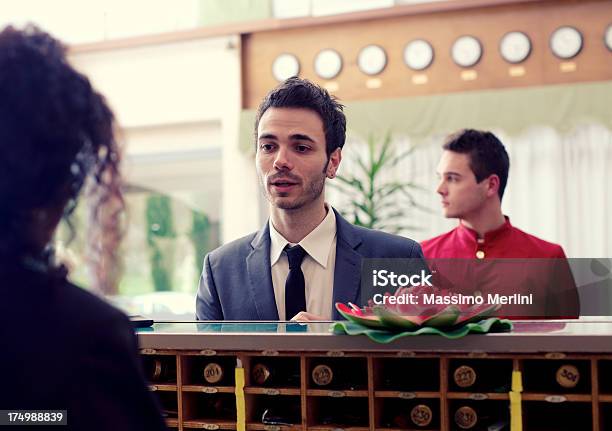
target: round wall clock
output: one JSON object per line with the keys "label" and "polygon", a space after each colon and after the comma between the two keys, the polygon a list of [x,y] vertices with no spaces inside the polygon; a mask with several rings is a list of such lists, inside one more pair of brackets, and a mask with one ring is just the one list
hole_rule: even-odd
{"label": "round wall clock", "polygon": [[343,63],[342,58],[338,52],[332,49],[325,49],[320,51],[315,58],[314,67],[316,74],[323,79],[333,79],[340,73]]}
{"label": "round wall clock", "polygon": [[386,66],[387,62],[387,55],[383,48],[377,45],[368,45],[360,51],[357,61],[359,69],[364,73],[368,75],[376,75],[382,72]]}
{"label": "round wall clock", "polygon": [[272,68],[272,73],[274,77],[277,81],[281,82],[293,76],[297,76],[300,70],[300,66],[299,61],[296,56],[292,54],[284,53],[277,56],[273,63]]}
{"label": "round wall clock", "polygon": [[553,32],[550,38],[550,47],[554,55],[561,59],[570,59],[578,55],[583,46],[583,38],[581,33],[576,28],[568,26],[562,26]]}
{"label": "round wall clock", "polygon": [[604,41],[607,48],[611,51],[612,51],[612,24],[610,24],[606,29],[604,37]]}
{"label": "round wall clock", "polygon": [[404,63],[411,69],[418,71],[424,70],[432,64],[434,57],[434,50],[430,43],[422,39],[416,39],[407,44],[404,49]]}
{"label": "round wall clock", "polygon": [[480,41],[474,36],[465,35],[458,38],[453,44],[451,51],[451,57],[456,64],[462,67],[471,67],[477,64],[481,59],[483,51]]}
{"label": "round wall clock", "polygon": [[525,33],[518,31],[511,31],[513,32],[506,33],[501,40],[499,49],[502,57],[507,62],[515,64],[525,61],[530,55],[532,47],[530,38]]}

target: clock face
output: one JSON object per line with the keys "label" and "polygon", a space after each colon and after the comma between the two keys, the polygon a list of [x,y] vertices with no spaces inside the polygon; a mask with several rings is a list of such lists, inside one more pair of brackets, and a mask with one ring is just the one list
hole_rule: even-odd
{"label": "clock face", "polygon": [[554,31],[550,39],[550,46],[554,55],[561,59],[570,59],[578,55],[582,48],[583,42],[582,34],[575,28],[568,26],[563,26]]}
{"label": "clock face", "polygon": [[272,68],[272,73],[274,77],[277,81],[281,82],[293,76],[297,76],[300,70],[300,66],[299,61],[295,55],[284,53],[286,54],[281,54],[274,60]]}
{"label": "clock face", "polygon": [[516,64],[525,61],[531,53],[531,42],[529,38],[524,32],[514,31],[505,34],[500,43],[500,53],[503,59],[510,63]]}
{"label": "clock face", "polygon": [[342,58],[338,52],[332,49],[324,49],[318,53],[315,59],[314,68],[317,75],[324,79],[333,79],[339,74],[342,68]]}
{"label": "clock face", "polygon": [[612,51],[612,24],[609,24],[605,32],[604,39],[605,44],[607,48],[611,51]]}
{"label": "clock face", "polygon": [[458,38],[453,44],[451,52],[451,57],[456,64],[462,67],[471,67],[479,62],[483,52],[481,43],[478,39],[472,36],[466,35]]}
{"label": "clock face", "polygon": [[432,64],[434,57],[434,51],[430,43],[421,39],[416,39],[407,44],[404,50],[404,63],[411,69],[418,71],[424,70]]}
{"label": "clock face", "polygon": [[359,69],[364,73],[368,75],[376,75],[382,72],[386,66],[387,60],[386,52],[380,46],[374,45],[368,45],[361,50],[358,56],[358,60],[357,61]]}

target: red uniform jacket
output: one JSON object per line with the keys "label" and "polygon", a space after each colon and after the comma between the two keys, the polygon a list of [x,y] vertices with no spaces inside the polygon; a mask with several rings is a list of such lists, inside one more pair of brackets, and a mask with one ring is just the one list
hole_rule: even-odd
{"label": "red uniform jacket", "polygon": [[488,298],[488,293],[509,296],[514,294],[523,295],[532,299],[532,304],[518,304],[503,305],[500,313],[506,316],[518,318],[576,318],[579,314],[579,302],[574,280],[562,247],[538,238],[512,226],[507,216],[506,221],[500,228],[486,233],[484,239],[478,239],[477,233],[461,224],[449,232],[422,242],[422,249],[430,267],[437,275],[437,283],[458,293],[483,295]]}

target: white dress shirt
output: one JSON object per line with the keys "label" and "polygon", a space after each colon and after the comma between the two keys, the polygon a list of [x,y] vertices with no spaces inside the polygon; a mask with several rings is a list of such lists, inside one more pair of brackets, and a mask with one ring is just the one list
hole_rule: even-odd
{"label": "white dress shirt", "polygon": [[[300,266],[304,275],[307,312],[321,316],[327,320],[331,320],[336,251],[336,220],[334,212],[327,204],[327,214],[323,221],[304,238],[298,244],[307,252]],[[270,251],[271,273],[277,309],[280,320],[290,320],[293,316],[286,316],[285,309],[285,284],[289,271],[287,255],[283,251],[288,244],[291,246],[295,245],[286,240],[274,227],[270,218],[269,225],[271,244]]]}

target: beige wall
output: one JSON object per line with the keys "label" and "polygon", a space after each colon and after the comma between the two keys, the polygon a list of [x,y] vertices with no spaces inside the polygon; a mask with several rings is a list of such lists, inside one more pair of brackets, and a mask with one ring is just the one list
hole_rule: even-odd
{"label": "beige wall", "polygon": [[238,146],[238,122],[240,110],[240,41],[235,35],[208,39],[162,44],[135,48],[73,53],[70,59],[76,67],[89,76],[93,83],[108,99],[116,114],[126,146],[126,160],[124,171],[129,182],[171,194],[193,207],[198,207],[222,222],[222,238],[225,243],[256,229],[259,225],[257,188],[252,160],[241,153]]}

